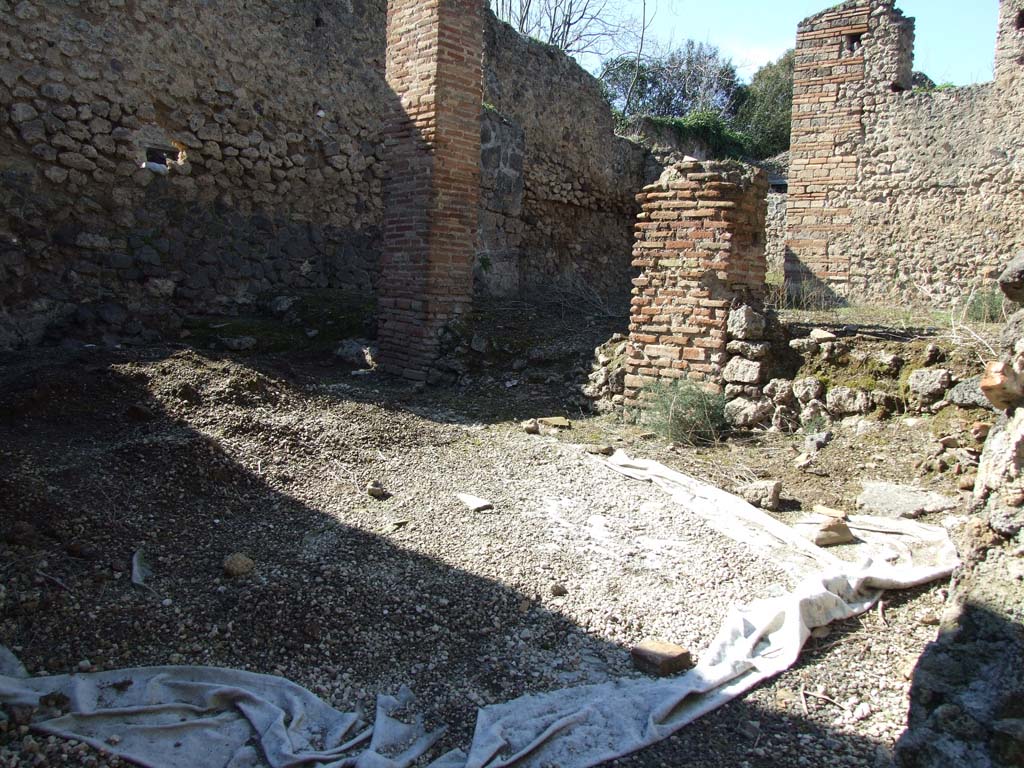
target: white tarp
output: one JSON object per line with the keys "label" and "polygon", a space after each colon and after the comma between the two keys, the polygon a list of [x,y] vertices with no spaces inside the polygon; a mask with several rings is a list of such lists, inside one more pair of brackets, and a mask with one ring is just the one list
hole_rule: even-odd
{"label": "white tarp", "polygon": [[[671,494],[674,500],[714,522],[719,530],[762,551],[796,575],[804,573],[796,588],[781,597],[756,600],[731,612],[694,670],[670,680],[630,679],[529,696],[480,709],[470,752],[453,751],[431,763],[432,768],[498,768],[503,766],[580,768],[596,765],[652,744],[794,664],[812,629],[868,611],[882,590],[907,588],[948,576],[959,563],[943,529],[905,521],[886,531],[872,519],[858,518],[857,533],[867,528],[874,539],[899,543],[884,550],[883,559],[854,566],[815,546],[787,526],[729,494],[652,462],[634,461],[619,452],[608,464],[635,479],[655,482]],[[235,670],[192,667],[167,667],[29,678],[6,649],[0,648],[0,703],[35,706],[47,694],[60,693],[67,697],[71,713],[51,718],[41,709],[32,725],[36,731],[83,740],[149,768],[288,768],[309,767],[404,768],[422,756],[442,734],[427,734],[420,721],[404,723],[390,716],[413,703],[409,692],[379,699],[374,725],[366,725],[360,713],[335,711],[308,691],[284,679]]]}
{"label": "white tarp", "polygon": [[[749,545],[798,580],[817,571],[826,570],[850,570],[851,564],[813,543],[800,532],[727,492],[649,460],[632,459],[620,451],[606,462],[610,468],[628,477],[653,483],[668,493],[677,504],[700,516],[723,535]],[[853,515],[848,522],[852,532],[868,547],[862,559],[890,565],[896,582],[913,581],[919,584],[948,576],[958,563],[956,551],[945,529],[912,521]],[[819,523],[826,518],[817,514],[797,523]],[[872,572],[879,573],[883,565],[877,565]]]}

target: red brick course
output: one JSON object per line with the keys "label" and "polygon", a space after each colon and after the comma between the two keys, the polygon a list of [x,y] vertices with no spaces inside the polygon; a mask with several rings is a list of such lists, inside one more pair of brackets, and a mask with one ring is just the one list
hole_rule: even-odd
{"label": "red brick course", "polygon": [[786,276],[787,281],[799,282],[809,273],[833,283],[847,281],[850,267],[849,254],[832,252],[831,234],[848,228],[848,212],[834,207],[832,190],[846,188],[856,177],[857,159],[853,145],[859,140],[862,128],[860,103],[840,96],[851,85],[865,80],[864,49],[851,50],[846,41],[868,33],[871,9],[866,0],[862,5],[849,4],[817,16],[801,25],[797,38],[794,84],[788,217]]}
{"label": "red brick course", "polygon": [[379,294],[380,364],[385,371],[424,382],[438,354],[440,331],[467,311],[471,302],[480,190],[480,121],[482,93],[483,8],[481,0],[390,0],[388,4],[386,74],[397,101],[385,131],[388,172],[385,184],[384,247]]}
{"label": "red brick course", "polygon": [[642,207],[637,223],[633,265],[642,271],[634,281],[625,395],[626,405],[638,405],[644,385],[656,380],[686,378],[707,383],[710,388],[721,387],[720,374],[726,361],[727,324],[730,308],[738,303],[759,305],[763,301],[766,275],[765,236],[767,178],[764,172],[737,163],[691,162],[674,165],[659,181],[645,188],[637,198]]}

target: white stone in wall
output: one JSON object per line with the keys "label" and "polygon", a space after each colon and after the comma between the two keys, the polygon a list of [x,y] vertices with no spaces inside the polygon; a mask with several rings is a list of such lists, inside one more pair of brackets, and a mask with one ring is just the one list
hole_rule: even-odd
{"label": "white stone in wall", "polygon": [[762,363],[753,361],[740,357],[733,357],[726,366],[722,374],[725,381],[730,383],[752,385],[760,382],[762,374]]}

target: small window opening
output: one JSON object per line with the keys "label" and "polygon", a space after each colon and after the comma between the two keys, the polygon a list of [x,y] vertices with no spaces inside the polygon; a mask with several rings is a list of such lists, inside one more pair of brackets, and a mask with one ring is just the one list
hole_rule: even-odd
{"label": "small window opening", "polygon": [[844,52],[848,55],[853,55],[859,52],[863,46],[863,33],[845,34],[844,45]]}
{"label": "small window opening", "polygon": [[323,26],[324,23],[322,17],[318,16],[315,19],[314,23],[315,27],[319,28]]}
{"label": "small window opening", "polygon": [[1015,21],[1015,28],[1019,31],[1024,30],[1024,9],[1017,14]]}
{"label": "small window opening", "polygon": [[147,148],[146,153],[146,162],[166,167],[168,164],[168,150],[157,148]]}
{"label": "small window opening", "polygon": [[179,142],[172,141],[170,146],[150,146],[145,148],[145,160],[140,167],[165,176],[170,170],[170,166],[180,166],[186,162],[187,155],[185,146]]}

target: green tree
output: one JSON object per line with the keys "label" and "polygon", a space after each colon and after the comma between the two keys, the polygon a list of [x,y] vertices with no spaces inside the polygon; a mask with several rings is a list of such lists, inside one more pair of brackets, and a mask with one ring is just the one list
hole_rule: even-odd
{"label": "green tree", "polygon": [[631,55],[615,57],[604,62],[601,78],[609,103],[624,116],[682,117],[695,112],[713,113],[723,117],[731,117],[735,111],[739,82],[735,66],[715,45],[690,40],[680,47],[663,55],[639,58]]}
{"label": "green tree", "polygon": [[744,86],[738,95],[739,105],[733,127],[750,136],[750,149],[756,159],[768,158],[789,149],[792,111],[794,61],[796,53],[791,49],[776,61],[765,65],[756,72],[748,86]]}

